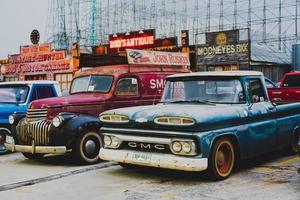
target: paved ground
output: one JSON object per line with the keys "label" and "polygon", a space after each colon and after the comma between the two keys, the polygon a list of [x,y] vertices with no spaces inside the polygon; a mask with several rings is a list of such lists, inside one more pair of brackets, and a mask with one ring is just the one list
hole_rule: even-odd
{"label": "paved ground", "polygon": [[105,162],[90,166],[80,166],[70,160],[68,156],[49,157],[41,161],[31,161],[24,158],[21,154],[15,153],[0,156],[0,194],[1,200],[10,199],[28,199],[32,200],[39,199],[70,199],[74,200],[103,199],[126,199],[130,200],[149,199],[203,199],[207,200],[214,199],[244,199],[242,200],[252,199],[293,200],[300,199],[300,176],[295,168],[300,167],[300,159],[295,156],[288,156],[284,155],[274,156],[275,153],[265,156],[261,158],[243,163],[229,179],[218,182],[211,181],[205,173],[200,174],[192,173],[184,173],[164,170],[148,169],[130,170],[124,169],[114,163]]}

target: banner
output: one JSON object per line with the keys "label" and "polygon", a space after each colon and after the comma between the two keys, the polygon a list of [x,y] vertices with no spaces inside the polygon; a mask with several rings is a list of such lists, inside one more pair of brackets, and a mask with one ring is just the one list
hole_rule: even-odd
{"label": "banner", "polygon": [[177,52],[169,52],[151,51],[147,51],[132,49],[126,49],[127,57],[129,65],[130,64],[134,64],[155,65],[164,65],[185,66],[190,66],[190,63],[188,54]]}

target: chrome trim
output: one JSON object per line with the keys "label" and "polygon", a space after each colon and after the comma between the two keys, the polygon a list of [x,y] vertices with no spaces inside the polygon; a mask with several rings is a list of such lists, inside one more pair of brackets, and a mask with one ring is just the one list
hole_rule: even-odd
{"label": "chrome trim", "polygon": [[[195,125],[195,120],[191,118],[187,117],[173,116],[159,116],[154,119],[154,123],[161,125],[174,126],[191,126]],[[169,121],[173,119],[176,119],[180,121],[180,123],[172,123]],[[192,122],[187,123],[183,123],[183,120],[188,120]],[[161,122],[158,120],[164,120],[164,119],[168,121],[166,122]]]}
{"label": "chrome trim", "polygon": [[63,154],[67,152],[67,150],[65,146],[34,146],[34,143],[32,146],[26,145],[19,145],[4,143],[6,144],[4,144],[7,149],[13,152],[17,152],[34,153],[51,154]]}
{"label": "chrome trim", "polygon": [[45,120],[47,116],[48,110],[49,109],[28,109],[27,112],[26,117],[30,123],[31,122],[34,121]]}
{"label": "chrome trim", "polygon": [[113,131],[120,132],[126,132],[139,133],[141,132],[146,133],[150,133],[165,134],[169,134],[185,136],[192,136],[195,134],[191,133],[186,133],[171,131],[165,131],[149,130],[143,130],[145,129],[141,130],[136,129],[120,128],[113,128],[103,127],[102,126],[101,131],[110,131],[115,132]]}
{"label": "chrome trim", "polygon": [[137,136],[123,135],[108,133],[103,133],[103,136],[107,135],[108,136],[113,136],[119,138],[121,141],[122,142],[126,141],[131,142],[154,143],[165,144],[169,145],[171,143],[171,139],[165,138],[149,137]]}
{"label": "chrome trim", "polygon": [[[121,163],[125,163],[137,165],[148,166],[153,167],[170,169],[186,171],[205,171],[208,167],[208,158],[200,158],[186,157],[178,156],[170,154],[154,153],[138,152],[134,151],[126,150],[106,149],[102,148],[101,147],[99,155],[100,159],[109,161],[113,161]],[[150,160],[145,161],[141,160],[137,161],[133,159],[134,155],[138,155],[138,154],[142,155],[146,155],[152,158],[148,159]]]}

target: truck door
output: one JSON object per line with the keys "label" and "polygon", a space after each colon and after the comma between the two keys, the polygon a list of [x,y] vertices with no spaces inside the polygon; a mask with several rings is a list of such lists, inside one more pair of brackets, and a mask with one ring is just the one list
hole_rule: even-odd
{"label": "truck door", "polygon": [[262,153],[271,151],[276,148],[277,132],[277,124],[276,119],[271,115],[276,111],[276,107],[273,106],[267,97],[266,91],[264,87],[260,78],[253,78],[246,81],[248,96],[250,103],[248,107],[248,139],[247,144],[252,147],[248,155],[254,156]]}
{"label": "truck door", "polygon": [[113,103],[112,108],[118,108],[125,107],[136,106],[140,105],[140,99],[141,95],[140,86],[140,82],[138,78],[136,77],[125,77],[120,79],[119,79],[116,86],[114,94],[114,99]]}

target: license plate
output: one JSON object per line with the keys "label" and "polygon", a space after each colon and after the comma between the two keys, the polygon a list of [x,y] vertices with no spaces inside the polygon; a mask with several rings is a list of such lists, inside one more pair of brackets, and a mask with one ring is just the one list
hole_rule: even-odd
{"label": "license plate", "polygon": [[14,140],[13,137],[9,136],[6,136],[6,143],[10,144],[14,144]]}
{"label": "license plate", "polygon": [[132,156],[132,158],[133,162],[142,163],[150,163],[152,155],[148,153],[134,153]]}

